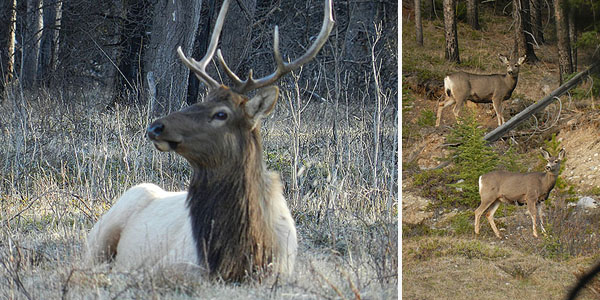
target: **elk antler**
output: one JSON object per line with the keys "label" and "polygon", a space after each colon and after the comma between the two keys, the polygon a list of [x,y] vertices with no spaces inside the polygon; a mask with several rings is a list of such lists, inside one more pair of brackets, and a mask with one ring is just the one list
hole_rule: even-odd
{"label": "elk antler", "polygon": [[[262,78],[254,79],[252,70],[249,71],[248,78],[242,81],[227,65],[224,60],[220,49],[217,50],[217,57],[225,72],[231,79],[234,83],[234,90],[240,93],[244,94],[250,91],[272,84],[284,75],[298,68],[314,58],[325,43],[333,27],[334,23],[332,12],[332,0],[325,0],[325,8],[322,27],[316,39],[309,49],[302,56],[291,62],[287,63],[284,62],[279,50],[279,40],[278,25],[274,29],[274,41],[273,46],[274,58],[278,68],[271,74]],[[206,55],[199,61],[186,57],[179,46],[177,50],[180,58],[187,67],[194,72],[197,77],[208,85],[209,89],[214,89],[219,87],[220,85],[217,81],[210,77],[206,71],[206,67],[214,55],[218,42],[221,31],[228,8],[230,0],[225,0],[219,13]]]}
{"label": "elk antler", "polygon": [[186,57],[183,52],[180,45],[177,49],[177,53],[182,61],[189,69],[193,71],[198,78],[208,85],[209,89],[214,89],[219,87],[220,85],[217,81],[210,77],[206,71],[206,67],[214,55],[218,42],[223,25],[225,16],[227,12],[230,0],[224,0],[217,19],[206,54],[200,61],[196,61],[195,59]]}
{"label": "elk antler", "polygon": [[258,79],[254,79],[252,70],[249,71],[248,78],[243,81],[228,67],[223,58],[220,49],[217,50],[217,57],[224,70],[234,83],[234,90],[240,93],[244,94],[252,90],[257,89],[272,84],[284,75],[298,68],[314,58],[325,43],[335,23],[332,14],[332,0],[325,0],[325,4],[323,22],[321,29],[315,41],[304,55],[289,63],[284,62],[279,50],[279,39],[278,26],[275,26],[274,31],[273,53],[277,68],[272,74]]}

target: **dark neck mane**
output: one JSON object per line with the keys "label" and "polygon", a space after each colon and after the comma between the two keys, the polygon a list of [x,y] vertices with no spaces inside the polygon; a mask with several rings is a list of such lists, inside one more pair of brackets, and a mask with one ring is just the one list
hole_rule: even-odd
{"label": "dark neck mane", "polygon": [[193,235],[196,245],[200,266],[208,267],[211,277],[219,276],[225,280],[240,281],[245,277],[263,269],[271,262],[274,244],[274,234],[270,226],[265,223],[263,196],[265,190],[264,167],[261,142],[256,128],[240,146],[239,162],[230,162],[228,167],[222,167],[214,169],[195,167],[193,177],[189,187],[187,203],[189,208]]}

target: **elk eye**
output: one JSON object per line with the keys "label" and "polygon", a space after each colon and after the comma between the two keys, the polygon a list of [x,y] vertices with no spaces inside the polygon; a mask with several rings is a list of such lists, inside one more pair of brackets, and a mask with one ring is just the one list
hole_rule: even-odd
{"label": "elk eye", "polygon": [[221,120],[226,120],[228,116],[226,112],[220,111],[218,112],[216,112],[212,117],[212,119]]}

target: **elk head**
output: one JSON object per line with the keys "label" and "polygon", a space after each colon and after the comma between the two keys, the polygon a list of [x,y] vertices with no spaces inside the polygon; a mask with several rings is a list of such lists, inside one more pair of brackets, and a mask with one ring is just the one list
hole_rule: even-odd
{"label": "elk head", "polygon": [[[216,49],[230,0],[225,0],[219,13],[206,54],[200,61],[186,57],[179,46],[177,50],[180,59],[197,77],[207,85],[209,91],[206,102],[196,104],[157,120],[151,124],[147,130],[148,137],[159,151],[174,151],[186,158],[194,167],[215,167],[224,163],[239,164],[239,149],[246,149],[244,144],[249,139],[243,135],[249,131],[258,140],[257,129],[261,119],[272,111],[278,98],[278,88],[271,85],[284,75],[298,68],[315,57],[326,41],[334,25],[331,0],[326,0],[322,27],[314,42],[304,54],[295,60],[288,63],[284,62],[279,50],[279,35],[277,25],[274,30],[274,59],[276,63],[276,70],[269,75],[257,79],[253,78],[252,70],[250,70],[246,80],[242,80],[232,72],[225,62],[220,50]],[[226,87],[210,77],[205,68],[216,53],[220,64],[233,83],[232,87]],[[258,90],[255,96],[250,99],[245,95],[252,90]]]}

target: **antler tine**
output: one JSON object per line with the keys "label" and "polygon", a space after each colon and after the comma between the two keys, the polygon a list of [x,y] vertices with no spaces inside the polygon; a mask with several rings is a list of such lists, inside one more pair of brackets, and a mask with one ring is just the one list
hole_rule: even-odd
{"label": "antler tine", "polygon": [[243,84],[244,82],[229,68],[223,58],[221,51],[221,49],[217,49],[217,58],[222,67],[227,75],[233,82],[234,80],[234,86],[244,85]]}
{"label": "antler tine", "polygon": [[264,77],[257,79],[252,79],[252,71],[250,71],[247,79],[243,81],[229,69],[221,55],[220,51],[216,52],[219,61],[226,73],[234,82],[234,89],[238,92],[244,94],[252,90],[257,89],[272,84],[284,75],[298,68],[315,57],[327,40],[335,22],[332,13],[332,0],[325,0],[325,7],[322,27],[315,41],[307,51],[300,57],[289,63],[285,63],[279,50],[279,34],[278,27],[275,25],[274,34],[273,51],[274,57],[277,67],[273,73]]}
{"label": "antler tine", "polygon": [[177,53],[182,61],[189,69],[193,71],[198,78],[208,85],[209,89],[214,89],[219,87],[220,85],[217,81],[210,77],[206,71],[206,67],[215,54],[220,35],[224,22],[225,16],[227,12],[230,0],[224,0],[217,19],[206,54],[200,61],[196,61],[195,59],[186,57],[183,52],[180,46],[177,49]]}

